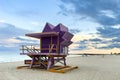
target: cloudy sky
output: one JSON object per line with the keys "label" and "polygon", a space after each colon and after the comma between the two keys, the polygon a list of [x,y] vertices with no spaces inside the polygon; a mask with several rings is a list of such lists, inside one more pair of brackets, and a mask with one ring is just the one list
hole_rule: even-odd
{"label": "cloudy sky", "polygon": [[31,43],[35,43],[39,42],[37,40],[25,37],[24,34],[32,32],[41,32],[44,27],[45,23],[48,22],[54,25],[56,25],[59,23],[61,23],[69,28],[70,32],[71,32],[75,35],[74,36],[72,40],[74,42],[70,47],[70,53],[103,53],[120,52],[120,0],[0,0],[0,53],[7,52],[19,52],[19,46],[22,44]]}

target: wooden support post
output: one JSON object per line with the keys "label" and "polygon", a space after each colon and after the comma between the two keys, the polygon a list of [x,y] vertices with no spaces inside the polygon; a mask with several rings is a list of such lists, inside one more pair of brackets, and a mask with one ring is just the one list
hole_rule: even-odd
{"label": "wooden support post", "polygon": [[22,53],[24,53],[24,45],[22,45]]}
{"label": "wooden support post", "polygon": [[52,64],[52,59],[53,58],[49,57],[48,62],[47,70],[49,70]]}
{"label": "wooden support post", "polygon": [[64,62],[64,66],[66,66],[66,59],[67,58],[63,57]]}
{"label": "wooden support post", "polygon": [[30,66],[31,69],[33,65],[35,60],[35,57],[33,55],[32,60]]}
{"label": "wooden support post", "polygon": [[60,54],[60,46],[59,35],[57,37],[57,53]]}

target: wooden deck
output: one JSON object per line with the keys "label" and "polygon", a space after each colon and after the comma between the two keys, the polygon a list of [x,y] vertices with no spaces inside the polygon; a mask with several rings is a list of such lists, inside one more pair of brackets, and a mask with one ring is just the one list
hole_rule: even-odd
{"label": "wooden deck", "polygon": [[20,55],[31,55],[36,56],[34,55],[38,56],[36,55],[41,56],[48,56],[61,57],[66,57],[67,55],[63,53],[57,54],[59,53],[37,53],[33,52],[31,53],[20,53]]}
{"label": "wooden deck", "polygon": [[[78,68],[78,66],[55,66],[51,68],[46,71],[57,73],[66,73],[67,72]],[[29,66],[18,66],[17,69],[28,68],[29,70]],[[38,65],[37,67],[34,67],[34,69],[38,69]],[[42,67],[42,69],[43,69],[43,68]]]}
{"label": "wooden deck", "polygon": [[54,67],[49,69],[48,71],[51,72],[62,73],[66,73],[67,71],[71,71],[71,70],[79,68],[77,66],[71,67],[73,66],[56,66]]}

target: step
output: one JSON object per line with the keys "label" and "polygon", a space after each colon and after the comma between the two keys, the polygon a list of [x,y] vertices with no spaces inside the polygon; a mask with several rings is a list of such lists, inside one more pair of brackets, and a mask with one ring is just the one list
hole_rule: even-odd
{"label": "step", "polygon": [[[24,63],[27,64],[31,64],[31,61],[33,60],[24,60]],[[39,65],[41,63],[38,61],[34,61],[34,65]],[[48,62],[42,62],[42,64],[48,64]]]}

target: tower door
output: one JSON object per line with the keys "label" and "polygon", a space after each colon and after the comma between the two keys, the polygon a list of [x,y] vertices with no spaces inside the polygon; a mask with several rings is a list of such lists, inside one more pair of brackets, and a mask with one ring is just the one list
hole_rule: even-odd
{"label": "tower door", "polygon": [[41,37],[41,53],[57,53],[58,52],[58,48],[57,37],[55,36],[52,36],[48,37]]}

